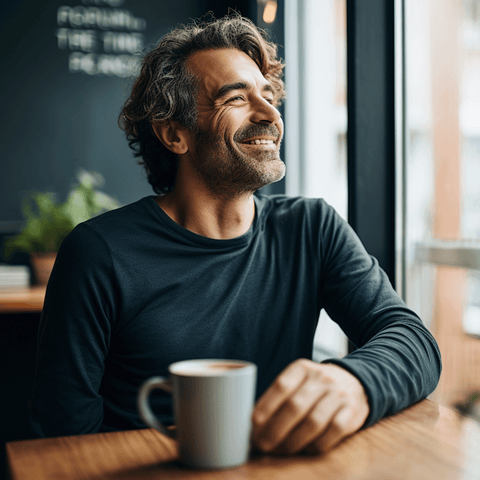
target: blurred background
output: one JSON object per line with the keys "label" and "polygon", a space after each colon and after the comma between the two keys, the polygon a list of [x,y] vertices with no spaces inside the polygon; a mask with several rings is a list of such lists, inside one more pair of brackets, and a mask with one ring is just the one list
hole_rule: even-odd
{"label": "blurred background", "polygon": [[117,125],[119,112],[131,89],[142,54],[151,49],[163,35],[176,26],[211,12],[216,16],[224,16],[230,7],[235,7],[247,16],[257,18],[256,4],[248,1],[177,0],[173,2],[154,0],[43,0],[22,0],[2,5],[1,27],[1,76],[0,101],[5,114],[0,142],[2,172],[0,194],[0,219],[4,230],[9,227],[4,223],[22,220],[20,205],[25,192],[34,189],[55,191],[64,198],[79,168],[97,171],[105,178],[104,190],[118,198],[121,203],[126,204],[153,193],[131,153],[124,135]]}
{"label": "blurred background", "polygon": [[[103,190],[124,205],[153,193],[117,124],[119,110],[128,96],[140,57],[171,29],[209,12],[222,17],[232,7],[270,33],[286,63],[287,98],[281,110],[286,125],[282,154],[287,166],[286,180],[264,188],[264,192],[325,198],[356,229],[371,254],[376,255],[400,295],[418,313],[439,342],[444,364],[441,382],[431,398],[473,416],[480,383],[480,0],[408,0],[357,2],[346,0],[175,0],[20,0],[3,4],[0,20],[1,48],[0,104],[4,113],[0,137],[0,242],[22,229],[21,203],[27,190],[51,190],[64,199],[79,169],[99,172],[105,179]],[[2,364],[15,360],[19,366],[13,375],[2,366],[2,384],[13,382],[26,399],[32,366],[38,314],[5,313],[0,316]],[[315,359],[345,355],[351,346],[339,328],[322,314],[314,348]],[[25,433],[22,421],[5,424],[8,439],[21,438]],[[1,400],[13,410],[19,402],[11,396]],[[359,46],[370,37],[378,39],[364,51]]]}
{"label": "blurred background", "polygon": [[450,0],[430,1],[406,0],[405,5],[405,210],[406,217],[404,281],[406,302],[418,312],[437,338],[444,360],[442,379],[432,398],[447,405],[456,405],[469,411],[471,404],[476,402],[478,411],[478,392],[480,388],[480,85],[480,0]]}

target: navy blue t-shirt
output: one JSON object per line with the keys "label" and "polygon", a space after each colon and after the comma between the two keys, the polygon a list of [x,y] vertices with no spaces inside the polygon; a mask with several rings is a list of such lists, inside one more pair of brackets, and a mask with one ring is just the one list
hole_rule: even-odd
{"label": "navy blue t-shirt", "polygon": [[[325,309],[358,349],[342,359],[327,360],[347,369],[361,381],[367,393],[371,409],[366,426],[427,396],[437,385],[441,368],[440,354],[434,339],[419,319],[397,295],[375,259],[369,256],[351,227],[323,200],[257,195],[255,199],[256,212],[253,224],[243,236],[227,240],[210,239],[186,230],[167,216],[151,196],[80,224],[63,242],[48,285],[39,334],[37,368],[32,400],[31,423],[36,436],[56,436],[145,427],[136,411],[136,397],[140,384],[151,376],[167,376],[167,365],[180,360],[202,358],[226,358],[253,361],[258,367],[257,399],[285,367],[298,358],[312,358],[313,340],[321,308]],[[160,392],[152,397],[152,407],[162,421],[172,423],[172,402],[168,394]]]}

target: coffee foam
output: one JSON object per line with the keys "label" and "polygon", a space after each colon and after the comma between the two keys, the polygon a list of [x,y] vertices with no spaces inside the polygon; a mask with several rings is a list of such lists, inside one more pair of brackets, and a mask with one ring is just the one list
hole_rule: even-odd
{"label": "coffee foam", "polygon": [[220,375],[226,372],[237,370],[247,367],[248,365],[239,363],[221,362],[214,362],[210,363],[206,362],[186,362],[182,365],[177,365],[172,370],[172,374],[185,375],[195,375],[199,376]]}

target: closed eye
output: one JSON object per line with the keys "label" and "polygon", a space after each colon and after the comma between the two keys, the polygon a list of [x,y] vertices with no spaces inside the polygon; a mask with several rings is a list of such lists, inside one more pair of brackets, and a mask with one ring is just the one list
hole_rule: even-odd
{"label": "closed eye", "polygon": [[238,101],[238,100],[242,101],[245,99],[241,96],[234,96],[236,97],[232,97],[228,99],[225,103],[228,103],[234,101]]}

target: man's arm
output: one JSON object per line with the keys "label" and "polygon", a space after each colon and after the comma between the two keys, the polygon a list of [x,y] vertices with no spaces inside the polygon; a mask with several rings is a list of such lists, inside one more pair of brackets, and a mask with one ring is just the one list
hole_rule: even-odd
{"label": "man's arm", "polygon": [[324,306],[332,319],[338,323],[357,348],[354,352],[342,359],[330,359],[319,365],[307,360],[296,361],[285,369],[257,403],[253,418],[255,444],[264,451],[278,450],[294,453],[308,445],[310,450],[326,451],[347,436],[362,427],[371,425],[384,416],[394,413],[423,398],[433,391],[438,381],[441,369],[440,353],[434,339],[416,315],[406,307],[391,286],[386,275],[380,268],[377,261],[368,255],[355,232],[330,208],[322,228],[323,240],[320,250],[322,261],[322,296]]}
{"label": "man's arm", "polygon": [[112,268],[110,255],[104,243],[90,227],[81,224],[64,241],[59,252],[48,286],[39,331],[36,372],[32,399],[30,420],[34,435],[45,437],[98,432],[103,420],[103,400],[98,393],[104,370],[104,362],[109,346],[111,330],[111,319],[114,315],[115,301],[112,285]]}

